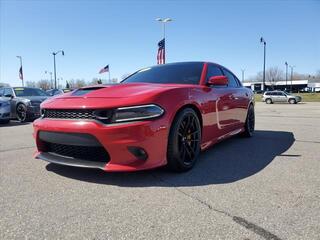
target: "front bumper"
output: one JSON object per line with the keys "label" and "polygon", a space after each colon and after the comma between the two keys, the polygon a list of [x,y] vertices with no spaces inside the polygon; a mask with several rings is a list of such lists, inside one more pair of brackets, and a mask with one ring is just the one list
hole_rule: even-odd
{"label": "front bumper", "polygon": [[[157,120],[105,125],[95,121],[79,120],[40,119],[34,120],[34,138],[36,139],[37,149],[35,157],[46,161],[58,164],[81,167],[96,168],[102,169],[105,171],[132,171],[148,169],[158,167],[166,164],[166,156],[168,133],[168,124],[164,117]],[[88,160],[78,156],[74,158],[52,154],[44,150],[43,146],[44,142],[40,137],[40,132],[48,132],[70,134],[83,134],[90,135],[98,141],[101,146],[105,149],[109,156],[105,162]],[[144,150],[147,155],[147,159],[140,159],[129,150],[132,147],[137,147]]]}

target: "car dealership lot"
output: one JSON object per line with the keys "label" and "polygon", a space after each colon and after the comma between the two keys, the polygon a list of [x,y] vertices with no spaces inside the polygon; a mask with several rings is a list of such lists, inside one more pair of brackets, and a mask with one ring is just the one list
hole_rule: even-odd
{"label": "car dealership lot", "polygon": [[319,176],[320,168],[319,154],[320,142],[320,103],[304,103],[295,105],[283,104],[268,105],[258,102],[256,106],[256,135],[250,139],[236,137],[223,142],[201,154],[199,161],[193,170],[181,174],[169,172],[163,169],[133,173],[107,173],[90,169],[82,169],[55,165],[33,159],[34,144],[32,136],[32,124],[20,124],[14,121],[7,125],[1,125],[0,132],[1,208],[0,229],[0,239],[149,239],[318,239],[320,235],[320,180]]}

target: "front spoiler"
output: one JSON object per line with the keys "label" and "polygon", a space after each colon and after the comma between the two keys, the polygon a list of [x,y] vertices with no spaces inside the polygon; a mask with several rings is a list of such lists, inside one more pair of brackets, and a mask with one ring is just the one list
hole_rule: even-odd
{"label": "front spoiler", "polygon": [[105,168],[106,163],[100,162],[89,161],[75,158],[69,158],[50,153],[46,153],[42,152],[36,156],[36,159],[40,159],[48,162],[57,164],[62,165],[72,166],[76,167],[89,168],[100,169],[104,170]]}

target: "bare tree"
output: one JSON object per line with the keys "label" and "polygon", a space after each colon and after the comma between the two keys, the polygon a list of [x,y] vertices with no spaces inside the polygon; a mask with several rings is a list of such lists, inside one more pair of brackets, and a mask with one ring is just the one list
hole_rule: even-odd
{"label": "bare tree", "polygon": [[10,87],[10,85],[11,84],[5,83],[0,82],[0,87]]}
{"label": "bare tree", "polygon": [[38,84],[34,81],[26,81],[26,86],[29,87],[36,87],[37,85]]}
{"label": "bare tree", "polygon": [[278,67],[276,66],[272,67],[271,67],[266,70],[266,81],[272,82],[276,81],[280,81],[284,79],[284,71]]}
{"label": "bare tree", "polygon": [[36,85],[38,85],[36,86],[44,90],[47,90],[51,88],[51,84],[49,80],[47,80],[41,79],[43,80],[38,81]]}

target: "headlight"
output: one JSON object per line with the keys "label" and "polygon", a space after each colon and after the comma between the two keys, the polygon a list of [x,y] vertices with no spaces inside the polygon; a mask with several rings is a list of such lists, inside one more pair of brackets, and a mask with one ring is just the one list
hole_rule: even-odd
{"label": "headlight", "polygon": [[156,105],[152,104],[148,105],[145,105],[128,107],[124,107],[115,109],[115,110],[112,117],[112,122],[117,122],[115,123],[122,122],[132,121],[150,119],[159,117],[164,114],[164,110],[160,107]]}

